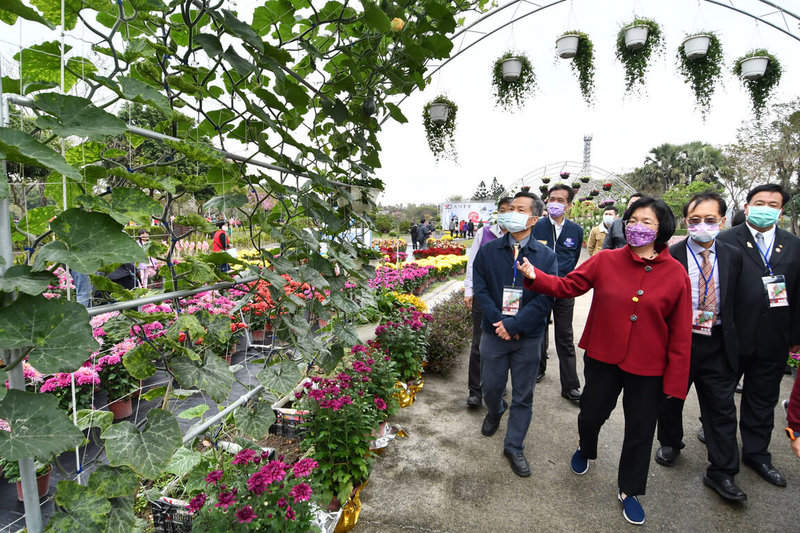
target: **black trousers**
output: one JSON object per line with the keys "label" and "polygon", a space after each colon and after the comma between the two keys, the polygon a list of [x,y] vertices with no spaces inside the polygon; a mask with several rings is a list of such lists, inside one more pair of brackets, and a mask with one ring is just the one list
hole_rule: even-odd
{"label": "black trousers", "polygon": [[645,494],[652,444],[662,396],[663,376],[641,376],[625,372],[616,365],[603,363],[584,354],[584,372],[585,384],[580,403],[580,412],[578,416],[578,426],[582,455],[588,459],[596,459],[599,431],[615,407],[620,393],[624,390],[622,402],[625,422],[623,443],[618,472],[618,487],[627,495],[640,495]]}
{"label": "black trousers", "polygon": [[[721,326],[715,326],[712,330],[712,336],[693,335],[692,342],[689,388],[694,383],[698,398],[705,435],[709,461],[708,472],[719,472],[731,475],[737,474],[739,470],[739,452],[737,440],[736,407],[734,400],[734,393],[737,382],[737,376],[727,360]],[[684,400],[673,398],[663,400],[659,415],[657,437],[662,446],[670,446],[680,449],[684,448],[682,416]]]}
{"label": "black trousers", "polygon": [[757,351],[740,359],[739,377],[744,373],[743,389],[740,407],[740,428],[742,440],[742,459],[762,463],[771,463],[771,457],[768,449],[774,427],[774,410],[779,398],[781,382],[786,364],[786,351],[778,354],[772,353],[764,353]]}
{"label": "black trousers", "polygon": [[[576,356],[574,344],[573,325],[574,298],[556,298],[554,304],[552,312],[554,337],[554,341],[559,360],[560,381],[562,391],[567,392],[571,390],[580,388],[580,383],[576,368]],[[539,373],[544,373],[547,365],[546,361],[547,345],[549,341],[549,334],[547,330],[543,344],[539,368]]]}
{"label": "black trousers", "polygon": [[482,333],[482,310],[476,298],[473,298],[472,311],[472,323],[473,327],[472,336],[472,341],[469,360],[468,379],[468,386],[470,395],[476,395],[481,396],[481,368],[480,345]]}

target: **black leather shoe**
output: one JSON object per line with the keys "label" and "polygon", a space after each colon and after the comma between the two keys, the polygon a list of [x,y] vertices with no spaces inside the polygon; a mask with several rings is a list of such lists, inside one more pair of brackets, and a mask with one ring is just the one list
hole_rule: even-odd
{"label": "black leather shoe", "polygon": [[660,446],[655,455],[656,462],[664,466],[670,467],[674,465],[677,458],[680,454],[680,449],[674,447],[668,446]]}
{"label": "black leather shoe", "polygon": [[704,429],[701,425],[701,427],[697,434],[697,437],[700,442],[704,444],[706,443],[705,432],[704,434]]}
{"label": "black leather shoe", "polygon": [[581,394],[580,390],[576,388],[568,391],[562,391],[561,396],[566,399],[574,402],[578,402],[581,398]]}
{"label": "black leather shoe", "polygon": [[727,474],[719,473],[705,473],[703,477],[703,483],[717,492],[723,498],[730,501],[747,501],[747,495],[733,482],[733,477]]}
{"label": "black leather shoe", "polygon": [[508,458],[512,471],[519,476],[524,477],[529,477],[531,474],[528,463],[523,453],[514,453],[504,450],[504,455]]}
{"label": "black leather shoe", "polygon": [[783,475],[769,463],[761,463],[745,460],[744,463],[745,464],[752,469],[761,477],[767,481],[777,486],[786,486],[787,482]]}
{"label": "black leather shoe", "polygon": [[535,381],[537,383],[541,382],[544,378],[545,376],[545,372],[542,372],[538,374]]}
{"label": "black leather shoe", "polygon": [[499,426],[501,417],[496,418],[498,419],[493,419],[491,415],[487,413],[482,424],[481,431],[482,435],[487,436],[491,436],[495,434]]}
{"label": "black leather shoe", "polygon": [[468,407],[480,407],[482,403],[482,399],[481,395],[475,394],[470,394],[466,403]]}

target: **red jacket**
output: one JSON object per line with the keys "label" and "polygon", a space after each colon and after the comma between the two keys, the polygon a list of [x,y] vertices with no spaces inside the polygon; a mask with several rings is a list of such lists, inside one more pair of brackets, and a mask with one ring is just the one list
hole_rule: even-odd
{"label": "red jacket", "polygon": [[626,246],[615,250],[604,250],[590,258],[564,277],[548,275],[536,269],[536,280],[525,279],[524,288],[561,298],[573,298],[594,289],[591,306],[579,346],[586,351],[588,356],[605,363],[615,364],[628,373],[646,376],[663,376],[663,390],[665,394],[684,399],[687,393],[691,346],[691,288],[686,269],[663,248],[654,260],[643,260]]}
{"label": "red jacket", "polygon": [[215,252],[225,251],[229,248],[228,244],[227,234],[221,229],[216,231],[213,237],[212,247],[212,251]]}
{"label": "red jacket", "polygon": [[787,413],[787,419],[788,425],[793,431],[800,432],[800,373],[795,377],[795,382],[791,393]]}

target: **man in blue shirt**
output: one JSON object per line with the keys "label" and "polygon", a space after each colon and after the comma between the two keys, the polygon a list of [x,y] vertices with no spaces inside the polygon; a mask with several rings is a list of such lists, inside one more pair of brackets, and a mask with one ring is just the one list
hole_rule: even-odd
{"label": "man in blue shirt", "polygon": [[[540,219],[533,229],[533,237],[556,253],[558,265],[558,276],[563,277],[574,269],[580,257],[583,240],[583,228],[566,217],[566,211],[571,207],[574,196],[574,190],[566,184],[556,184],[548,191],[547,216]],[[576,369],[576,357],[573,336],[573,320],[574,298],[556,298],[553,309],[554,335],[555,345],[559,360],[561,396],[576,403],[580,400],[580,383]],[[539,375],[544,376],[546,367],[547,333],[545,334],[539,368]]]}
{"label": "man in blue shirt", "polygon": [[551,274],[557,274],[555,253],[531,237],[531,230],[543,208],[541,200],[526,191],[514,196],[509,212],[498,216],[498,222],[507,228],[508,233],[480,248],[473,263],[473,283],[474,297],[483,310],[483,333],[480,344],[482,393],[487,412],[480,431],[484,436],[491,436],[497,431],[502,416],[508,406],[501,396],[511,371],[512,390],[507,431],[504,443],[504,454],[508,459],[513,472],[523,477],[530,476],[530,469],[523,453],[524,441],[532,416],[532,403],[542,341],[553,298],[522,289],[523,275],[516,270],[517,262],[525,258],[540,269]]}

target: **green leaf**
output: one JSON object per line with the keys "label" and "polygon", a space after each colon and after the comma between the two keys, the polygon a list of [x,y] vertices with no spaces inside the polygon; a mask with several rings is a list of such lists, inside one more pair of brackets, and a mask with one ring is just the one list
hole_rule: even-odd
{"label": "green leaf", "polygon": [[76,180],[83,180],[78,170],[68,164],[62,156],[30,135],[17,129],[0,127],[0,156],[12,161],[29,165],[45,167]]}
{"label": "green leaf", "polygon": [[216,226],[212,224],[204,217],[196,213],[189,213],[191,214],[177,216],[174,223],[192,227],[204,233],[212,233],[217,230]]}
{"label": "green leaf", "polygon": [[56,28],[43,17],[33,9],[25,5],[19,0],[4,0],[3,6],[0,9],[0,20],[12,26],[16,21],[17,16],[21,17],[27,20],[38,22],[52,29]]}
{"label": "green leaf", "polygon": [[8,292],[19,291],[31,295],[36,295],[45,291],[49,285],[58,283],[58,277],[47,271],[32,272],[30,267],[26,265],[18,265],[9,268],[0,280],[0,291]]}
{"label": "green leaf", "polygon": [[149,343],[143,343],[130,350],[123,355],[123,364],[134,379],[146,379],[155,373],[156,368],[152,361],[159,355]]}
{"label": "green leaf", "polygon": [[73,135],[101,140],[108,136],[117,135],[127,130],[125,122],[113,115],[92,105],[90,100],[83,98],[55,93],[46,93],[36,96],[36,104],[39,109],[54,116],[40,116],[36,121],[37,126],[44,129],[50,129],[59,136],[66,137]]}
{"label": "green leaf", "polygon": [[107,465],[100,465],[90,476],[88,484],[88,488],[93,492],[108,498],[118,498],[132,496],[136,493],[139,485],[139,481],[135,472],[126,466],[114,467]]}
{"label": "green leaf", "polygon": [[129,466],[137,473],[150,479],[155,479],[164,472],[173,454],[181,445],[182,440],[181,433],[177,420],[171,413],[160,409],[153,409],[147,413],[147,425],[141,433],[134,424],[124,421],[113,425],[102,433],[102,437],[105,441],[107,454],[110,464],[114,466],[123,465]]}
{"label": "green leaf", "polygon": [[390,116],[394,119],[399,123],[403,124],[408,122],[408,120],[397,105],[387,102],[386,105],[389,112]]}
{"label": "green leaf", "polygon": [[166,386],[162,386],[151,389],[140,396],[146,401],[151,401],[156,398],[163,397],[166,392],[167,388]]}
{"label": "green leaf", "polygon": [[43,373],[71,372],[80,367],[83,362],[87,360],[91,352],[98,349],[98,342],[93,338],[87,310],[80,304],[59,299],[48,299],[42,296],[33,296],[22,294],[16,301],[5,307],[0,308],[0,345],[6,348],[22,348],[35,347],[29,356],[30,364]]}
{"label": "green leaf", "polygon": [[237,408],[234,419],[237,429],[258,440],[264,437],[267,433],[270,426],[276,421],[275,413],[270,404],[261,398],[256,399],[252,399],[245,405]]}
{"label": "green leaf", "polygon": [[0,400],[1,402],[6,395],[8,390],[5,385],[7,380],[7,375],[6,370],[0,369]]}
{"label": "green leaf", "polygon": [[[24,94],[32,92],[61,85],[61,52],[60,43],[56,41],[48,41],[28,47],[15,54],[14,59],[19,62]],[[78,57],[72,57],[67,62],[68,69],[65,69],[64,80],[64,92],[69,92],[77,81],[78,77],[75,73],[80,73],[87,77],[96,73],[96,67],[88,60]],[[73,48],[66,44],[64,50],[65,55]]]}
{"label": "green leaf", "polygon": [[185,356],[179,356],[172,359],[170,365],[181,386],[185,388],[196,387],[206,392],[216,403],[222,403],[226,399],[230,392],[234,377],[225,361],[220,357],[207,353],[203,362],[195,362]]}
{"label": "green leaf", "polygon": [[134,527],[137,520],[134,511],[134,498],[132,495],[126,497],[110,498],[111,507],[111,511],[108,516],[108,523],[106,533],[130,533],[134,532]]}
{"label": "green leaf", "polygon": [[74,208],[62,213],[49,224],[59,239],[43,246],[36,255],[34,268],[42,269],[47,262],[65,263],[78,272],[93,274],[103,265],[131,262],[142,262],[148,260],[144,250],[129,236],[122,231],[123,226],[104,213],[88,212]]}
{"label": "green leaf", "polygon": [[245,194],[237,192],[214,197],[206,202],[202,207],[206,210],[234,208],[238,208],[243,206],[249,202],[248,198]]}
{"label": "green leaf", "polygon": [[59,212],[57,206],[46,206],[44,207],[37,207],[27,211],[26,215],[18,222],[19,228],[24,231],[36,235],[40,235],[48,229],[50,220]]}
{"label": "green leaf", "polygon": [[47,394],[39,394],[15,390],[9,390],[0,403],[0,417],[8,422],[11,431],[0,431],[0,456],[8,460],[16,461],[22,458],[34,456],[43,459],[48,459],[54,455],[79,445],[84,439],[83,433],[73,425],[65,413],[58,408],[58,402],[55,397]]}
{"label": "green leaf", "polygon": [[196,45],[201,46],[208,56],[214,58],[223,53],[221,42],[217,36],[209,34],[199,34],[193,38]]}
{"label": "green leaf", "polygon": [[192,471],[202,461],[203,456],[200,452],[183,447],[181,447],[174,453],[166,471],[180,478]]}
{"label": "green leaf", "polygon": [[188,419],[188,420],[200,417],[210,408],[207,404],[200,404],[193,407],[187,409],[178,414],[178,418],[183,419]]}
{"label": "green leaf", "polygon": [[292,391],[302,378],[302,374],[296,363],[289,361],[283,361],[267,367],[260,371],[257,377],[264,387],[278,395],[285,395]]}
{"label": "green leaf", "polygon": [[143,82],[131,77],[121,76],[117,78],[120,84],[121,93],[123,97],[131,101],[143,104],[152,105],[158,108],[169,117],[172,113],[168,99],[161,93],[152,87]]}
{"label": "green leaf", "polygon": [[387,33],[391,31],[391,22],[387,15],[373,2],[366,0],[362,0],[362,4],[364,8],[364,16],[366,24],[377,31],[383,33]]}
{"label": "green leaf", "polygon": [[63,480],[58,482],[58,488],[55,499],[59,506],[65,510],[55,513],[48,525],[47,531],[65,531],[85,533],[105,533],[106,529],[107,516],[111,510],[111,505],[107,498],[76,482],[69,480]]}
{"label": "green leaf", "polygon": [[143,225],[150,225],[153,218],[161,214],[163,208],[160,203],[140,189],[136,188],[117,187],[113,189],[111,196],[112,214],[118,222],[125,224],[129,221],[132,220]]}
{"label": "green leaf", "polygon": [[76,426],[82,431],[89,429],[91,427],[97,427],[104,430],[112,425],[113,421],[113,414],[109,411],[103,411],[88,409],[82,409],[77,411],[76,415],[77,419]]}
{"label": "green leaf", "polygon": [[191,160],[210,165],[217,165],[225,163],[225,158],[216,150],[209,145],[201,143],[186,141],[177,142],[165,139],[164,144],[184,155]]}

